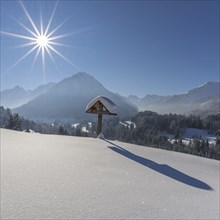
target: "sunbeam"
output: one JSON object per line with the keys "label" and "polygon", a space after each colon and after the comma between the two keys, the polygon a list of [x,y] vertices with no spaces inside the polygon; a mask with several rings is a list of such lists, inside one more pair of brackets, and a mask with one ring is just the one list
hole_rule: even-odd
{"label": "sunbeam", "polygon": [[15,19],[18,24],[27,31],[29,35],[26,35],[4,31],[0,31],[1,35],[6,35],[12,37],[28,40],[29,42],[16,46],[16,48],[29,47],[33,47],[29,50],[12,65],[6,72],[10,71],[13,68],[23,60],[30,54],[35,51],[36,51],[32,65],[33,66],[37,59],[39,55],[41,55],[42,61],[43,74],[45,74],[45,58],[47,53],[53,63],[56,63],[51,52],[55,53],[57,55],[65,61],[73,66],[74,68],[79,69],[78,67],[51,45],[66,47],[70,48],[73,47],[55,41],[55,40],[70,36],[76,34],[76,32],[67,33],[58,35],[54,35],[56,31],[62,27],[70,18],[71,16],[66,19],[50,31],[51,25],[53,21],[56,11],[58,4],[58,0],[55,4],[51,15],[47,24],[48,25],[44,25],[43,19],[40,14],[40,24],[38,28],[36,24],[22,1],[20,1],[21,8],[22,8],[32,28],[29,28],[19,21]]}
{"label": "sunbeam", "polygon": [[28,12],[24,5],[22,1],[20,1],[20,3],[22,7],[22,8],[24,11],[30,22],[38,36],[40,35],[40,34],[36,26]]}
{"label": "sunbeam", "polygon": [[31,49],[19,59],[5,72],[8,72],[12,69],[20,62],[24,59],[35,50],[38,48],[38,45],[36,45]]}

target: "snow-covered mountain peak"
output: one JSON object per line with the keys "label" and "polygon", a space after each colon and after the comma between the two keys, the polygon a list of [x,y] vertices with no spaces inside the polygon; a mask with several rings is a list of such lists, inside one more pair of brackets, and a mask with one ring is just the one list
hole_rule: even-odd
{"label": "snow-covered mountain peak", "polygon": [[74,79],[75,81],[75,79],[82,80],[93,80],[97,81],[93,76],[85,72],[79,72],[75,74],[70,77],[70,79]]}
{"label": "snow-covered mountain peak", "polygon": [[150,110],[155,111],[159,113],[188,113],[193,111],[212,112],[218,112],[219,100],[218,98],[220,93],[220,82],[208,82],[204,84],[185,93],[177,95],[167,96],[147,95],[143,98],[139,100],[133,96],[129,96],[130,101],[136,105],[140,111]]}

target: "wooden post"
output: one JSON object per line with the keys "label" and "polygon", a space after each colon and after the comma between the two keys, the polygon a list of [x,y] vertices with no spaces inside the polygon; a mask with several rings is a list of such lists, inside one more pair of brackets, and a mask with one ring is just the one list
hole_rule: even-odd
{"label": "wooden post", "polygon": [[98,114],[98,123],[97,132],[97,136],[101,133],[102,129],[102,114]]}
{"label": "wooden post", "polygon": [[107,115],[117,115],[116,110],[116,105],[110,100],[106,97],[102,96],[98,96],[89,103],[86,108],[86,113],[98,114],[97,128],[95,136],[97,137],[100,135],[100,138],[105,138],[103,137],[105,136],[99,134],[103,134],[102,133],[102,118],[104,114]]}
{"label": "wooden post", "polygon": [[100,102],[99,107],[98,119],[97,134],[97,138],[98,136],[102,131],[102,116],[103,106]]}

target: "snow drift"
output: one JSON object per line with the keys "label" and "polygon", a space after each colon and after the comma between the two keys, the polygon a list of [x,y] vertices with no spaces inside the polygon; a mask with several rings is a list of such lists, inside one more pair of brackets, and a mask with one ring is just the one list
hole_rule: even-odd
{"label": "snow drift", "polygon": [[194,156],[181,153],[167,151],[118,142],[110,142],[106,140],[66,136],[47,135],[19,132],[1,129],[1,219],[8,219],[136,219],[219,219],[219,161]]}

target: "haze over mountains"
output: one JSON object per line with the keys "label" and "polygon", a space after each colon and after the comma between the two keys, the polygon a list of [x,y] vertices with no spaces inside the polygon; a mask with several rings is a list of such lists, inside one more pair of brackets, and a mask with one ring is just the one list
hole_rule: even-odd
{"label": "haze over mountains", "polygon": [[118,114],[121,117],[132,115],[136,114],[138,111],[137,107],[133,104],[126,98],[114,93],[110,92],[103,86],[92,76],[86,73],[78,73],[55,84],[51,87],[46,90],[41,94],[29,101],[25,104],[21,106],[14,109],[14,111],[27,118],[35,120],[42,120],[44,121],[58,119],[64,121],[68,121],[81,120],[92,116],[90,114],[86,114],[85,111],[87,105],[91,100],[100,95],[106,96],[115,102],[117,106]]}
{"label": "haze over mountains", "polygon": [[175,113],[188,114],[193,113],[198,114],[219,113],[219,106],[220,82],[209,82],[197,88],[191,90],[184,94],[169,96],[147,95],[143,98],[139,98],[136,96],[123,97],[108,90],[92,76],[86,73],[80,72],[57,83],[51,83],[40,86],[33,90],[26,90],[18,86],[12,89],[5,90],[1,92],[1,104],[5,107],[13,108],[13,111],[16,112],[25,117],[34,120],[49,121],[58,119],[63,121],[74,120],[81,120],[92,116],[85,113],[85,108],[90,101],[97,96],[101,95],[106,96],[115,102],[118,108],[118,113],[120,117],[135,115],[139,111],[151,110],[160,113]]}
{"label": "haze over mountains", "polygon": [[19,86],[17,86],[12,89],[8,89],[1,92],[1,105],[2,105],[9,108],[15,108],[24,104],[45,92],[55,84],[55,83],[52,83],[52,82],[45,85],[42,85],[33,90],[27,90],[27,91],[23,88]]}
{"label": "haze over mountains", "polygon": [[175,113],[184,114],[195,113],[199,114],[203,113],[215,113],[219,112],[219,108],[220,82],[207,82],[207,83],[197,88],[191,90],[186,93],[177,95],[170,96],[166,96],[148,95],[143,98],[139,98],[136,96],[129,96],[129,100],[138,107],[139,111],[150,110],[163,114],[166,113]]}

